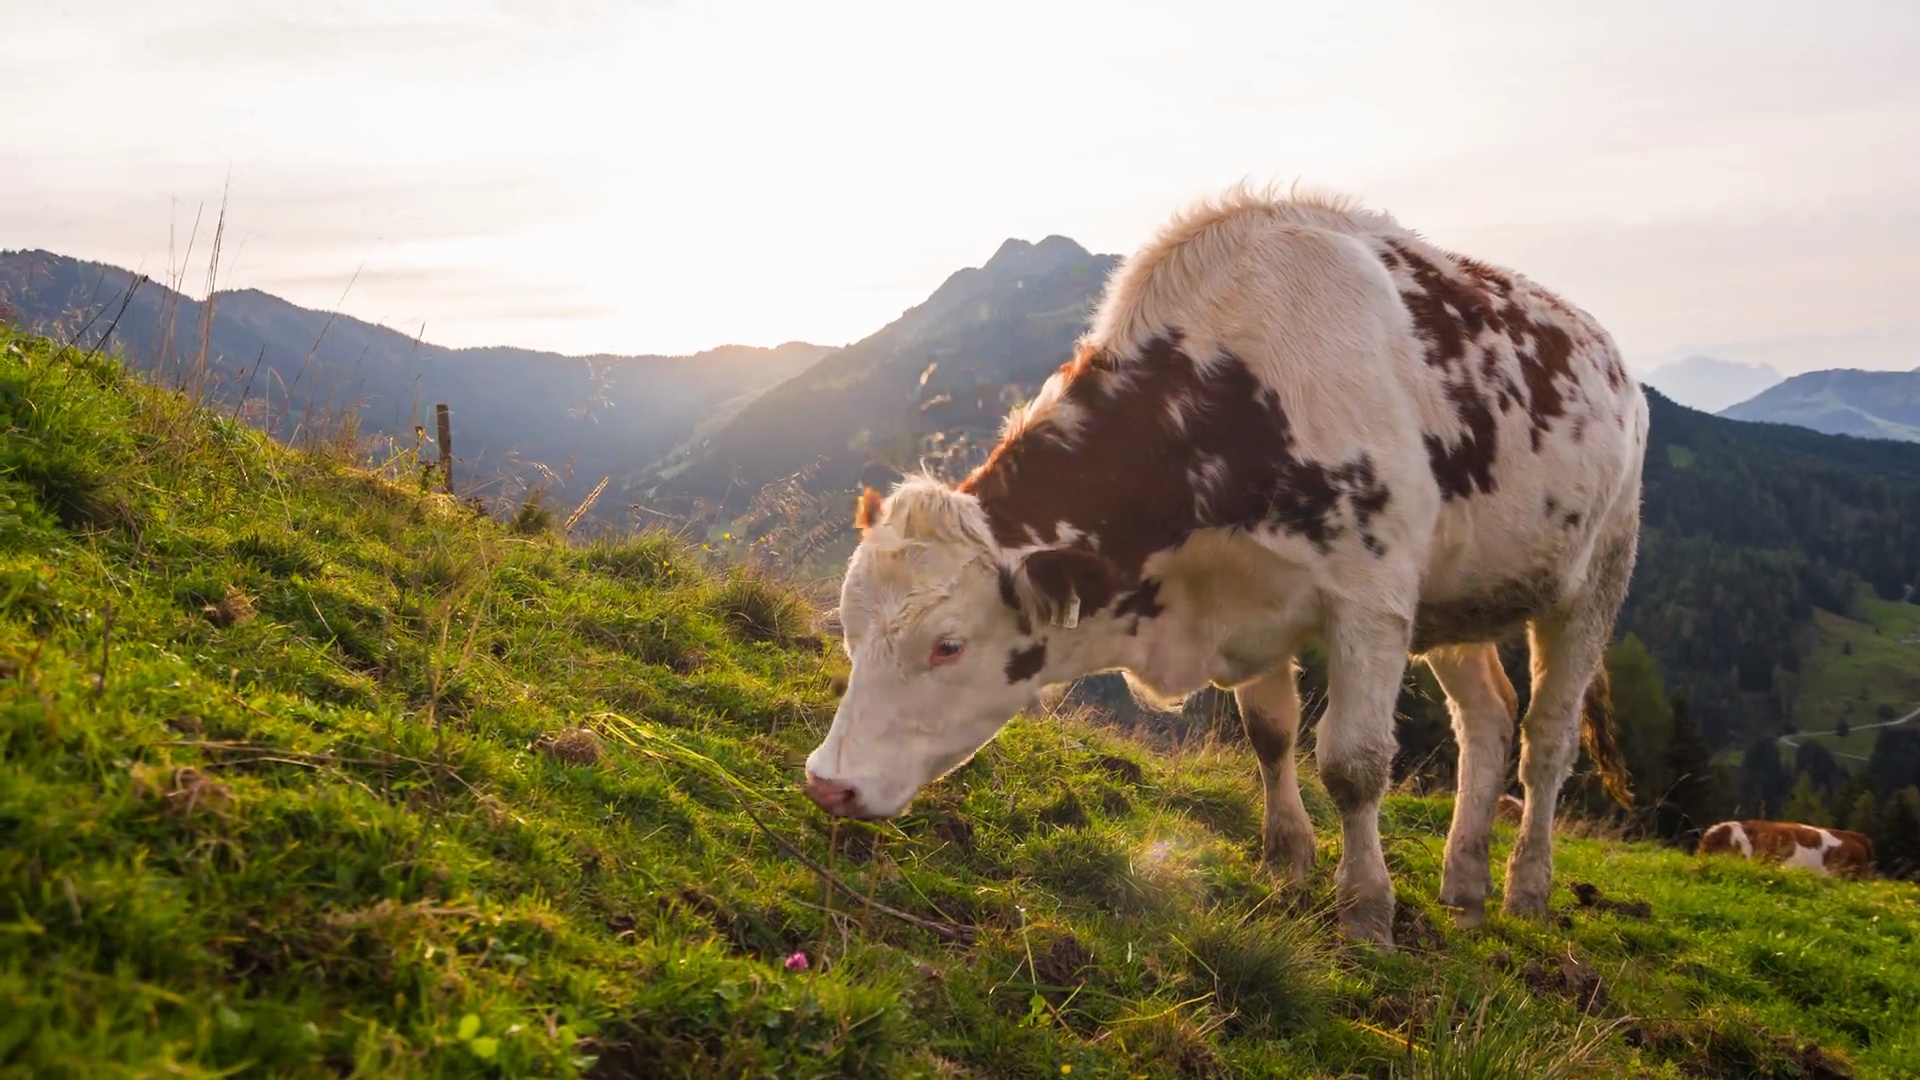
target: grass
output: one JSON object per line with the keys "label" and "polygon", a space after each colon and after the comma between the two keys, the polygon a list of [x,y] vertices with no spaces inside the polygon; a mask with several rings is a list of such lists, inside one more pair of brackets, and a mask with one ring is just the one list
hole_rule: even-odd
{"label": "grass", "polygon": [[114,363],[0,333],[0,830],[0,1067],[8,1076],[981,1076],[1896,1076],[1920,1073],[1920,889],[1890,882],[1847,883],[1571,834],[1561,840],[1561,878],[1652,905],[1647,918],[1557,894],[1552,921],[1456,932],[1434,903],[1448,801],[1395,795],[1384,828],[1401,901],[1398,952],[1381,956],[1338,939],[1328,909],[1338,836],[1317,782],[1306,793],[1322,833],[1321,872],[1304,892],[1275,891],[1257,864],[1259,799],[1251,755],[1237,743],[1161,755],[1088,717],[1025,717],[894,824],[831,826],[797,794],[798,760],[829,722],[841,660],[806,629],[805,608],[765,577],[710,572],[674,540],[655,534],[570,547],[545,529],[519,534],[415,483],[289,449],[127,378]]}
{"label": "grass", "polygon": [[1878,599],[1869,595],[1859,600],[1859,620],[1816,610],[1814,644],[1803,666],[1795,706],[1795,723],[1805,732],[1832,732],[1843,720],[1851,729],[1845,738],[1833,735],[1814,736],[1831,750],[1863,759],[1870,756],[1877,729],[1857,730],[1920,709],[1920,605]]}

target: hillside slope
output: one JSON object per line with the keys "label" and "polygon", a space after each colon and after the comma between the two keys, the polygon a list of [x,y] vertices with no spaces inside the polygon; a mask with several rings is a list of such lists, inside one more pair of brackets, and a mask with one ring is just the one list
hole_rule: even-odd
{"label": "hillside slope", "polygon": [[980,1076],[1898,1076],[1920,1071],[1920,891],[1894,882],[1847,883],[1570,835],[1561,840],[1561,883],[1594,882],[1624,909],[1556,896],[1555,921],[1457,933],[1432,904],[1446,799],[1390,798],[1386,847],[1401,890],[1400,952],[1382,957],[1337,941],[1326,908],[1337,834],[1317,782],[1307,792],[1324,840],[1320,875],[1304,895],[1275,894],[1257,868],[1259,806],[1251,755],[1238,743],[1167,760],[1083,719],[1024,718],[895,824],[830,828],[796,793],[793,765],[830,716],[836,659],[785,592],[749,576],[708,577],[659,535],[572,549],[533,528],[516,532],[387,478],[293,451],[129,381],[113,364],[0,333],[0,830],[0,1070],[19,1076]]}
{"label": "hillside slope", "polygon": [[1915,442],[1920,440],[1920,371],[1873,371],[1840,369],[1816,371],[1795,376],[1719,411],[1718,415],[1734,420],[1790,424],[1825,433]]}
{"label": "hillside slope", "polygon": [[112,330],[112,343],[140,367],[175,373],[198,362],[205,325],[213,399],[231,405],[244,395],[254,401],[249,417],[281,439],[357,403],[361,430],[411,443],[413,424],[424,423],[432,436],[434,403],[447,402],[452,412],[457,480],[494,491],[502,474],[526,480],[535,462],[561,474],[561,494],[578,500],[605,475],[618,480],[640,471],[683,439],[713,411],[733,399],[755,394],[805,369],[831,350],[798,342],[770,349],[730,345],[690,356],[572,356],[508,347],[451,349],[339,314],[305,309],[255,289],[214,293],[210,320],[203,304],[118,268],[37,251],[0,253],[0,313],[10,309],[16,321],[90,348]]}

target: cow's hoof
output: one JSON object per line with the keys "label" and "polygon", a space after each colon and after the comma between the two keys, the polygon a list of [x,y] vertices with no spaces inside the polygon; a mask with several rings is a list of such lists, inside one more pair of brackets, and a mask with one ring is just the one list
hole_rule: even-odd
{"label": "cow's hoof", "polygon": [[1451,909],[1456,927],[1463,930],[1470,930],[1480,928],[1486,922],[1486,912],[1484,900],[1464,901],[1451,901],[1443,897],[1440,902],[1445,906]]}
{"label": "cow's hoof", "polygon": [[1522,892],[1510,892],[1503,905],[1504,914],[1517,918],[1541,921],[1545,919],[1548,906],[1546,896]]}
{"label": "cow's hoof", "polygon": [[1356,900],[1342,908],[1339,921],[1342,934],[1354,942],[1372,945],[1385,954],[1394,951],[1392,926],[1393,902],[1390,896],[1384,900]]}

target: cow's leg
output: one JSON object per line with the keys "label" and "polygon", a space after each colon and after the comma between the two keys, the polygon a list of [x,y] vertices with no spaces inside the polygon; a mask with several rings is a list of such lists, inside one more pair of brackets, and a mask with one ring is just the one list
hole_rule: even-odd
{"label": "cow's leg", "polygon": [[1292,882],[1304,881],[1311,872],[1315,857],[1315,835],[1300,795],[1296,767],[1295,745],[1301,715],[1296,666],[1291,658],[1276,669],[1234,689],[1245,730],[1259,763],[1264,786],[1265,814],[1263,837],[1264,861]]}
{"label": "cow's leg", "polygon": [[1456,909],[1456,923],[1464,928],[1482,924],[1490,884],[1489,843],[1491,827],[1505,779],[1517,709],[1513,688],[1501,666],[1496,645],[1482,644],[1436,649],[1424,657],[1447,697],[1459,754],[1455,804],[1445,852],[1439,901]]}
{"label": "cow's leg", "polygon": [[1599,669],[1631,574],[1636,547],[1631,538],[1597,550],[1587,591],[1559,612],[1533,620],[1529,628],[1532,657],[1532,694],[1521,728],[1520,778],[1527,793],[1517,841],[1509,860],[1504,910],[1513,916],[1540,917],[1546,913],[1552,878],[1552,833],[1558,795],[1572,768],[1578,749],[1580,715],[1584,698]]}
{"label": "cow's leg", "polygon": [[1379,807],[1390,778],[1390,764],[1395,750],[1394,711],[1407,663],[1411,621],[1403,616],[1348,605],[1334,610],[1327,626],[1329,704],[1317,734],[1315,754],[1321,778],[1342,817],[1342,852],[1334,880],[1342,930],[1350,937],[1391,948],[1395,898],[1384,858],[1379,831]]}

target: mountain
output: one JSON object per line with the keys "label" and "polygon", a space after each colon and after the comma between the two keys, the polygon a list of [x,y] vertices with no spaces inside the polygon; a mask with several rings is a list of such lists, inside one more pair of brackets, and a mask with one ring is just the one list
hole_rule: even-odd
{"label": "mountain", "polygon": [[1790,378],[1753,397],[1719,411],[1719,415],[1736,420],[1791,424],[1830,434],[1920,442],[1920,368],[1905,372],[1838,369],[1811,372]]}
{"label": "mountain", "polygon": [[[1689,700],[1692,718],[1716,747],[1785,728],[1795,715],[1822,712],[1796,700],[1804,685],[1832,686],[1836,679],[1807,680],[1803,662],[1819,653],[1817,611],[1858,617],[1864,596],[1901,599],[1920,576],[1920,447],[1836,437],[1778,424],[1740,423],[1688,407],[1651,387],[1652,432],[1645,477],[1646,540],[1620,633],[1638,635],[1661,667],[1667,688]],[[992,447],[1007,409],[1064,361],[1117,260],[1054,236],[1036,245],[1009,240],[984,266],[961,271],[901,319],[769,391],[676,454],[668,467],[639,483],[638,499],[707,521],[715,544],[722,535],[776,549],[789,571],[835,581],[852,541],[850,496],[860,482],[885,486],[901,467],[923,461],[950,478],[964,474]],[[1114,679],[1096,679],[1080,686],[1076,696],[1126,711],[1125,693]],[[1527,684],[1524,653],[1517,655],[1516,683]],[[1195,714],[1218,709],[1219,702],[1195,699]],[[1719,363],[1703,359],[1686,367],[1703,372]],[[1445,717],[1438,716],[1435,737],[1446,738]]]}
{"label": "mountain", "polygon": [[1065,236],[1049,236],[1036,244],[1009,238],[983,266],[965,268],[951,275],[930,297],[879,331],[819,362],[749,403],[733,418],[674,455],[637,494],[664,508],[683,512],[700,500],[715,505],[722,517],[739,511],[767,483],[806,468],[815,491],[845,489],[865,475],[882,476],[931,453],[956,466],[985,450],[1012,404],[1064,361],[1117,257],[1092,254]]}
{"label": "mountain", "polygon": [[1694,355],[1655,368],[1642,379],[1643,383],[1657,388],[1674,401],[1692,408],[1714,413],[1780,383],[1782,375],[1766,363],[1731,361],[1708,356]]}
{"label": "mountain", "polygon": [[[217,291],[204,325],[213,400],[232,407],[247,398],[247,415],[282,439],[357,402],[361,433],[390,435],[410,445],[415,422],[433,438],[433,404],[450,404],[457,482],[462,487],[497,488],[505,476],[525,482],[540,473],[537,465],[559,473],[558,495],[577,500],[607,475],[619,480],[669,451],[706,419],[807,368],[831,350],[799,341],[770,349],[728,345],[692,356],[568,355],[506,347],[447,349],[371,323],[296,306],[259,290]],[[40,251],[0,252],[0,309],[23,325],[94,347],[111,329],[113,342],[136,366],[178,378],[199,356],[206,305],[129,271]],[[610,520],[620,520],[618,500],[604,500],[594,509]]]}

